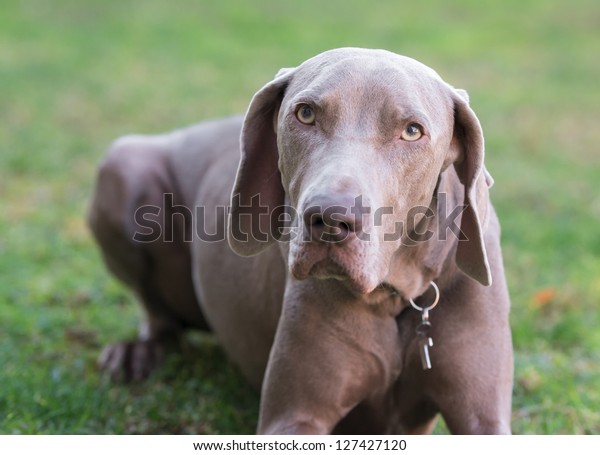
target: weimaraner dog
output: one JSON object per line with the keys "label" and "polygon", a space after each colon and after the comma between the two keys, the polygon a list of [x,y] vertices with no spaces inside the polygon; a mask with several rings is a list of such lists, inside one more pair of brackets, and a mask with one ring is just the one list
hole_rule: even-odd
{"label": "weimaraner dog", "polygon": [[112,376],[139,381],[158,365],[168,343],[188,328],[212,331],[228,355],[261,394],[258,432],[272,434],[429,433],[440,413],[453,433],[510,433],[513,357],[507,292],[499,240],[499,224],[487,192],[492,180],[484,166],[484,142],[481,128],[464,92],[445,83],[433,70],[412,59],[381,50],[345,48],[322,53],[294,68],[283,69],[253,97],[245,116],[213,121],[158,136],[128,136],[115,141],[101,167],[88,219],[109,269],[135,292],[146,313],[137,340],[105,347],[99,362]]}

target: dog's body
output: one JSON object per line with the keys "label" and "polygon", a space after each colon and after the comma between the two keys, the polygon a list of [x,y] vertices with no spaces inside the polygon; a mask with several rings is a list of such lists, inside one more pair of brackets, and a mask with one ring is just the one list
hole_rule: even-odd
{"label": "dog's body", "polygon": [[[454,433],[510,433],[512,377],[512,347],[508,320],[509,306],[499,242],[499,224],[486,194],[490,180],[483,166],[483,141],[479,124],[464,94],[444,83],[433,71],[412,60],[383,51],[343,49],[326,52],[293,69],[283,70],[255,96],[245,117],[205,123],[161,136],[129,136],[116,142],[102,166],[89,218],[109,268],[135,291],[148,314],[137,341],[108,346],[100,363],[114,375],[141,379],[157,364],[164,344],[188,327],[213,331],[229,356],[256,387],[262,387],[259,433],[366,433],[429,432],[439,411]],[[422,315],[408,305],[409,298],[426,307],[434,297],[428,288],[431,280],[439,285],[442,300],[431,313],[432,370],[422,370],[416,331]],[[458,225],[469,240],[456,238]],[[464,203],[462,216],[454,209]]]}

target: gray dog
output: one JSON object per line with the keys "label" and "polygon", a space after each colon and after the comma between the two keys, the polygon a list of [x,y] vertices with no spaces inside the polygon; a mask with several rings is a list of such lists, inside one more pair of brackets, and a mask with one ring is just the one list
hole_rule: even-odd
{"label": "gray dog", "polygon": [[262,391],[258,432],[263,433],[428,433],[440,412],[452,433],[510,433],[513,366],[508,297],[499,242],[499,224],[487,192],[493,181],[485,169],[483,132],[464,91],[452,88],[432,70],[414,60],[385,51],[348,48],[324,52],[295,68],[283,69],[255,95],[244,118],[217,120],[159,136],[128,136],[115,141],[101,167],[88,219],[109,269],[135,292],[146,313],[138,340],[106,347],[99,363],[115,377],[140,380],[159,364],[167,344],[188,328],[211,331],[251,383]]}

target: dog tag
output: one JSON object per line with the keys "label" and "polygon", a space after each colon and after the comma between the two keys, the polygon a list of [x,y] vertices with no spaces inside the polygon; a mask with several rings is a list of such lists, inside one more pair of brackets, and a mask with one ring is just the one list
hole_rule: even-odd
{"label": "dog tag", "polygon": [[419,340],[420,346],[420,354],[422,366],[423,370],[427,370],[432,368],[431,363],[429,352],[429,348],[433,346],[433,341],[431,337],[423,337]]}
{"label": "dog tag", "polygon": [[436,307],[440,298],[440,294],[438,286],[433,282],[429,282],[436,292],[436,296],[434,302],[430,305],[426,307],[422,307],[418,305],[411,298],[409,301],[413,308],[421,312],[421,323],[417,326],[416,331],[417,338],[419,345],[419,351],[423,370],[432,369],[432,366],[429,352],[429,348],[434,346],[432,338],[428,336],[428,334],[431,328],[431,324],[429,320],[429,311]]}

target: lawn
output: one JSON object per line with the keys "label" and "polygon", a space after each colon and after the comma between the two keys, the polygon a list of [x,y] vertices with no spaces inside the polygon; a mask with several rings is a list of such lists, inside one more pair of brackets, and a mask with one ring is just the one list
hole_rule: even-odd
{"label": "lawn", "polygon": [[110,140],[129,132],[160,132],[210,118],[244,111],[252,95],[282,67],[292,66],[321,51],[346,45],[387,49],[414,57],[435,68],[446,80],[469,91],[472,105],[482,122],[487,142],[487,166],[497,182],[491,194],[503,226],[504,258],[513,305],[512,320],[516,356],[513,432],[532,434],[600,434],[600,188],[600,58],[600,7],[597,0],[550,1],[543,0],[399,2],[321,1],[159,1],[3,0],[0,10],[0,434],[69,433],[253,433],[259,400],[209,336],[192,335],[182,351],[148,382],[131,387],[113,384],[97,372],[94,362],[103,344],[135,335],[139,314],[131,295],[106,272],[84,221],[97,164]]}

